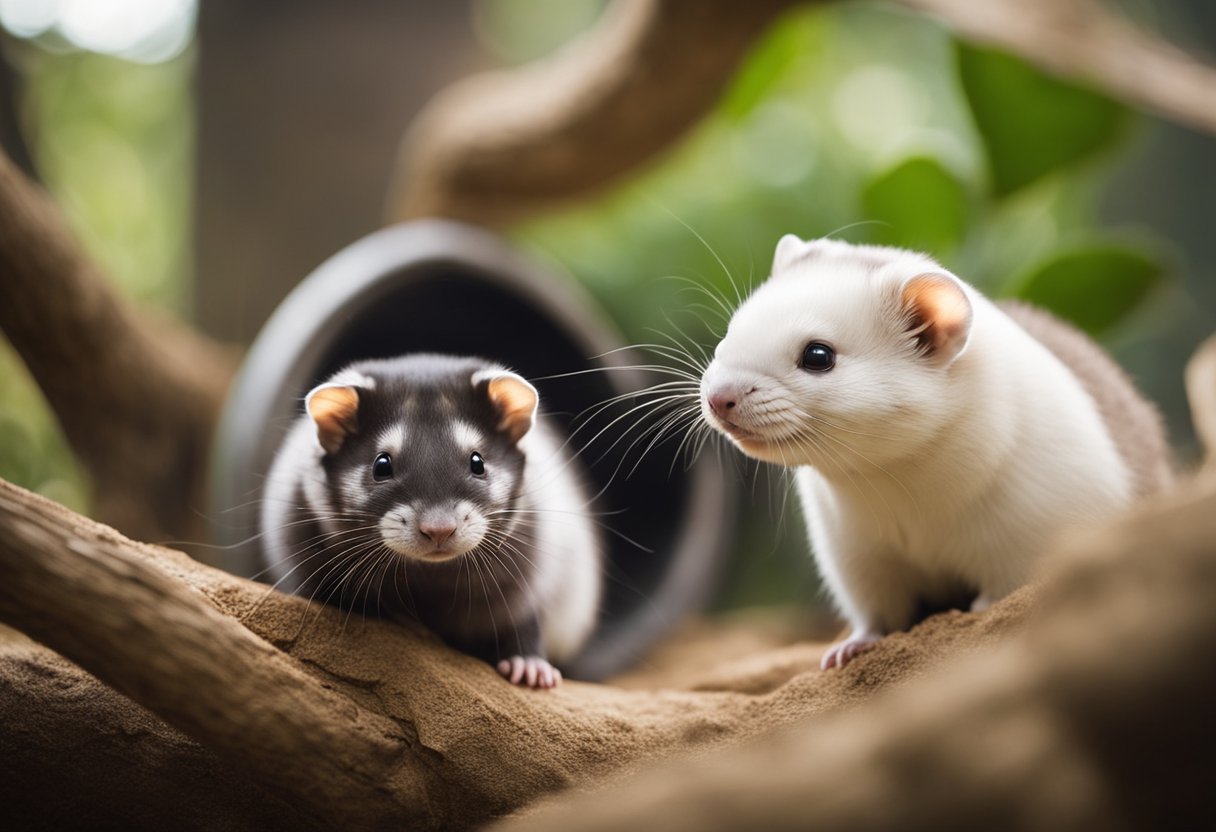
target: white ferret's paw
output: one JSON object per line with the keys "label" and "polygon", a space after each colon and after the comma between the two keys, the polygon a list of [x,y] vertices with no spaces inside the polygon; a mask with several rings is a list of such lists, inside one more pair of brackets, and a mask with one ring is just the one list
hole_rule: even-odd
{"label": "white ferret's paw", "polygon": [[821,660],[821,669],[842,668],[850,661],[858,655],[872,648],[882,638],[881,634],[865,633],[852,635],[847,639],[831,646],[825,653]]}
{"label": "white ferret's paw", "polygon": [[497,665],[498,672],[513,684],[525,686],[535,689],[551,689],[559,686],[562,681],[562,673],[545,659],[537,656],[521,656],[517,655],[500,661]]}
{"label": "white ferret's paw", "polygon": [[986,611],[995,603],[994,599],[989,596],[981,594],[974,599],[970,606],[971,613],[981,613]]}

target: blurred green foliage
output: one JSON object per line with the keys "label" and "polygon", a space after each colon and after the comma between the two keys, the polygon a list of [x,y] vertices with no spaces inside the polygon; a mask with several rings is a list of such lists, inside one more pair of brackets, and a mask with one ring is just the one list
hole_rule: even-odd
{"label": "blurred green foliage", "polygon": [[498,57],[510,63],[521,63],[541,57],[566,43],[572,37],[595,22],[607,0],[474,0],[472,7],[473,26],[482,44]]}
{"label": "blurred green foliage", "polygon": [[[40,173],[84,247],[122,289],[137,302],[181,310],[188,292],[188,250],[193,161],[192,53],[159,65],[144,65],[85,52],[49,52],[30,44],[6,39],[5,55],[24,76],[26,94],[22,97],[20,115]],[[87,484],[42,397],[9,346],[0,341],[0,476],[78,509],[87,509]]]}
{"label": "blurred green foliage", "polygon": [[862,213],[880,226],[871,232],[871,241],[880,244],[932,250],[943,254],[955,252],[964,238],[971,209],[964,185],[937,160],[931,157],[917,156],[902,161],[893,168],[878,175],[866,185],[862,195]]}
{"label": "blurred green foliage", "polygon": [[1067,318],[1092,335],[1100,336],[1137,308],[1148,294],[1165,276],[1162,258],[1155,256],[1149,248],[1134,248],[1124,244],[1100,244],[1063,250],[1035,266],[1013,283],[1016,296],[1043,308],[1067,311]]}
{"label": "blurred green foliage", "polygon": [[1054,79],[1010,55],[961,43],[956,45],[959,77],[977,127],[986,148],[993,189],[997,195],[1008,195],[1061,168],[1085,160],[1117,139],[1131,120],[1131,112],[1114,101],[1073,84]]}

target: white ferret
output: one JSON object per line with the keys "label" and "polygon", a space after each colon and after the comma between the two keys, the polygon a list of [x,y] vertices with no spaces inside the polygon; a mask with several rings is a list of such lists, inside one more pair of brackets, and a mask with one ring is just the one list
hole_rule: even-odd
{"label": "white ferret", "polygon": [[824,240],[805,242],[789,234],[778,243],[771,277],[738,308],[701,381],[703,417],[750,457],[796,468],[796,480],[819,571],[853,632],[824,655],[823,667],[841,666],[888,633],[909,627],[923,607],[946,604],[964,594],[978,611],[1029,581],[1042,550],[1061,529],[1099,521],[1171,481],[1168,447],[1158,412],[1138,395],[1126,375],[1088,338],[1044,312],[1020,304],[995,304],[927,256],[902,250]]}

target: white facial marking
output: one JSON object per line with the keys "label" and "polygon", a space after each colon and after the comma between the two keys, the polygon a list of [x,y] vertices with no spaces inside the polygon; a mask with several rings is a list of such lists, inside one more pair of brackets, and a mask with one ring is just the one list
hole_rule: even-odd
{"label": "white facial marking", "polygon": [[410,504],[400,504],[387,511],[382,517],[379,524],[382,539],[389,548],[405,556],[417,556],[427,549],[423,544],[427,542],[418,529],[417,514]]}
{"label": "white facial marking", "polygon": [[[340,486],[344,500],[347,505],[359,505],[367,497],[366,472],[361,466],[343,474],[340,481]],[[369,460],[368,465],[372,465]]]}
{"label": "white facial marking", "polygon": [[408,432],[403,424],[397,423],[386,428],[378,435],[376,447],[378,452],[388,453],[394,460],[401,456],[408,437]]}
{"label": "white facial marking", "polygon": [[[511,484],[506,477],[490,477],[490,492],[491,500],[497,504],[504,504],[510,500]],[[486,464],[487,474],[491,474],[491,468],[492,462],[487,459]]]}
{"label": "white facial marking", "polygon": [[456,506],[456,514],[460,522],[457,531],[453,536],[455,542],[462,551],[471,550],[481,543],[489,529],[488,521],[480,509],[472,502],[465,500],[460,500]]}
{"label": "white facial marking", "polygon": [[486,440],[482,432],[472,425],[462,420],[455,420],[451,425],[451,434],[457,447],[471,452],[484,447]]}

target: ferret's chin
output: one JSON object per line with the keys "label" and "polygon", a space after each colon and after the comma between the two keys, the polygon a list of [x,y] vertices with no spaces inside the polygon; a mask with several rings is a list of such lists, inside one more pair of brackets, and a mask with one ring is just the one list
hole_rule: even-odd
{"label": "ferret's chin", "polygon": [[754,430],[746,430],[732,425],[733,429],[722,426],[711,421],[710,424],[729,439],[744,454],[759,461],[781,465],[786,467],[813,464],[813,461],[799,444],[787,439],[767,437]]}
{"label": "ferret's chin", "polygon": [[766,440],[758,437],[742,438],[731,437],[733,444],[747,455],[760,461],[767,462],[782,463],[782,458],[773,445]]}
{"label": "ferret's chin", "polygon": [[382,536],[385,546],[408,561],[427,563],[441,563],[455,560],[465,554],[476,546],[479,541],[475,541],[470,545],[466,545],[464,541],[456,542],[448,542],[438,547],[429,541],[413,541],[400,539],[388,536]]}
{"label": "ferret's chin", "polygon": [[767,440],[756,432],[719,418],[711,412],[706,411],[703,417],[709,426],[726,437],[745,454],[761,461],[780,461],[776,457],[773,445]]}

